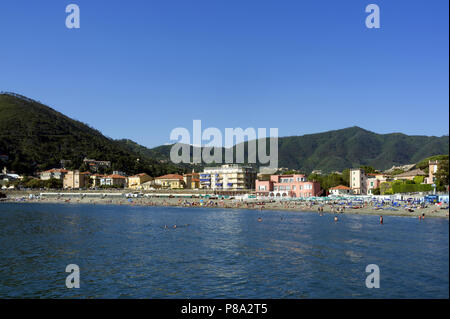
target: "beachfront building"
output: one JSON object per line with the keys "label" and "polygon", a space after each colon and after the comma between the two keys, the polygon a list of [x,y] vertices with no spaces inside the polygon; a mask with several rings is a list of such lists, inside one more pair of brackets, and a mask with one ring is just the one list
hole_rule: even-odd
{"label": "beachfront building", "polygon": [[367,193],[367,175],[366,175],[364,170],[360,168],[356,169],[350,169],[350,186],[354,195],[366,195]]}
{"label": "beachfront building", "polygon": [[68,173],[68,170],[62,169],[49,169],[51,170],[44,171],[39,173],[40,179],[43,180],[47,180],[54,179],[63,180],[65,175]]}
{"label": "beachfront building", "polygon": [[160,186],[163,189],[184,189],[186,185],[185,184],[184,179],[182,175],[174,174],[168,174],[156,178],[155,180],[155,184]]}
{"label": "beachfront building", "polygon": [[154,190],[161,187],[160,182],[155,179],[153,179],[151,180],[141,184],[141,190]]}
{"label": "beachfront building", "polygon": [[373,190],[380,187],[381,183],[380,178],[379,180],[376,176],[376,174],[369,174],[367,175],[366,184],[367,194],[369,195],[373,195]]}
{"label": "beachfront building", "polygon": [[100,186],[101,186],[101,179],[106,176],[105,175],[99,174],[93,174],[90,176],[91,182],[91,188],[96,188]]}
{"label": "beachfront building", "polygon": [[330,195],[341,196],[348,195],[352,194],[352,190],[351,188],[344,185],[337,185],[339,186],[332,187],[329,189],[329,193]]}
{"label": "beachfront building", "polygon": [[125,187],[127,183],[127,179],[125,176],[117,174],[113,174],[105,176],[104,176],[100,178],[100,186],[111,187],[116,187],[121,188]]}
{"label": "beachfront building", "polygon": [[200,173],[200,184],[201,188],[207,189],[230,190],[234,190],[255,189],[256,171],[252,167],[242,166],[238,164],[226,164],[218,167],[206,167],[202,173]]}
{"label": "beachfront building", "polygon": [[87,188],[89,185],[90,177],[90,173],[88,172],[81,172],[77,170],[78,171],[68,171],[65,175],[63,181],[63,188],[66,189],[74,189]]}
{"label": "beachfront building", "polygon": [[256,180],[256,187],[255,191],[257,196],[264,197],[282,198],[286,197],[297,198],[305,198],[317,196],[321,193],[320,183],[313,181],[307,181],[305,174],[292,174],[290,175],[271,175],[270,180],[263,180],[265,181]]}
{"label": "beachfront building", "polygon": [[426,178],[426,183],[429,184],[434,184],[436,181],[436,179],[435,175],[438,169],[439,161],[431,161],[430,159],[429,164],[429,171],[428,178]]}
{"label": "beachfront building", "polygon": [[191,189],[196,189],[200,188],[200,174],[193,171],[192,173],[188,174],[184,174],[183,177],[185,184],[186,188]]}
{"label": "beachfront building", "polygon": [[144,184],[144,183],[152,180],[153,178],[147,174],[145,173],[141,173],[139,174],[138,174],[128,177],[128,188],[133,189],[142,189],[142,184]]}

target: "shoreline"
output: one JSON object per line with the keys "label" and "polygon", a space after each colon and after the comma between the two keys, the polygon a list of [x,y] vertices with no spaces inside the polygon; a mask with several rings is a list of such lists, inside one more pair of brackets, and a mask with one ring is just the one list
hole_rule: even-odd
{"label": "shoreline", "polygon": [[204,200],[192,198],[187,199],[167,198],[135,198],[131,199],[121,198],[78,198],[64,199],[52,198],[19,200],[11,198],[1,200],[0,203],[35,204],[64,204],[68,205],[72,204],[93,205],[112,205],[123,206],[121,205],[144,207],[148,206],[163,207],[178,207],[183,208],[187,207],[202,208],[241,209],[256,210],[261,212],[268,211],[283,211],[319,213],[318,210],[319,206],[323,206],[323,213],[338,215],[347,214],[360,215],[413,217],[417,218],[423,214],[427,217],[438,218],[449,218],[449,210],[430,204],[428,207],[415,209],[412,213],[402,208],[396,210],[386,209],[376,209],[372,206],[368,205],[361,208],[354,208],[346,207],[343,212],[337,212],[335,208],[339,205],[323,204],[314,204],[294,202],[282,202],[266,203],[263,205],[259,205],[249,202],[234,201],[214,199],[208,200]]}

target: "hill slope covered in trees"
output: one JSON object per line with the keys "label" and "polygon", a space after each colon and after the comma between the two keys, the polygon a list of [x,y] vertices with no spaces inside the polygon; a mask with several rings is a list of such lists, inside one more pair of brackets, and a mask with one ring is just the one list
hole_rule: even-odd
{"label": "hill slope covered in trees", "polygon": [[70,167],[75,168],[80,168],[85,157],[100,160],[108,160],[112,162],[112,169],[125,171],[129,173],[146,172],[153,176],[178,171],[180,167],[167,163],[162,163],[149,157],[144,157],[140,154],[132,151],[116,141],[106,137],[96,130],[83,123],[72,119],[38,102],[19,95],[9,94],[0,94],[0,154],[6,154],[9,158],[6,164],[8,168],[20,173],[30,174],[37,170],[43,170],[59,166],[62,159],[71,160]]}
{"label": "hill slope covered in trees", "polygon": [[[169,157],[171,145],[164,145],[154,148],[148,148],[129,140],[113,140],[85,124],[70,118],[40,103],[19,95],[9,94],[0,94],[0,154],[9,155],[8,168],[21,173],[31,173],[35,170],[41,170],[59,166],[60,159],[72,160],[72,168],[79,168],[84,157],[111,161],[114,170],[123,170],[129,173],[146,172],[154,176],[174,172],[181,172],[191,169],[190,165],[173,165]],[[382,170],[398,165],[418,162],[431,156],[449,153],[449,136],[436,137],[432,136],[409,136],[401,133],[379,134],[356,127],[300,136],[280,137],[278,142],[279,152],[279,166],[303,171],[308,173],[315,169],[327,172],[366,165]],[[247,141],[244,145],[246,159],[248,158]],[[197,171],[202,166],[197,166]]]}

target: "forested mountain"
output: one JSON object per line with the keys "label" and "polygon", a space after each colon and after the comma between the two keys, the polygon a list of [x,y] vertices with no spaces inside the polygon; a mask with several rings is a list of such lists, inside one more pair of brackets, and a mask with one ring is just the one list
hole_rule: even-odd
{"label": "forested mountain", "polygon": [[[171,145],[164,145],[154,148],[147,148],[130,140],[114,140],[106,137],[100,132],[83,123],[72,119],[38,102],[19,95],[9,93],[0,95],[0,155],[5,154],[10,158],[6,163],[9,169],[22,173],[29,173],[58,166],[61,159],[72,160],[72,168],[80,168],[84,157],[111,161],[114,169],[134,173],[144,171],[154,176],[167,173],[189,171],[193,166],[198,170],[202,167],[184,164],[176,165],[170,162]],[[280,137],[278,141],[279,153],[279,166],[303,171],[308,173],[315,169],[328,172],[366,165],[382,170],[398,165],[418,162],[430,156],[449,153],[449,135],[440,137],[428,136],[409,136],[401,133],[379,134],[357,127],[299,136]],[[244,145],[246,159],[248,159],[247,141]]]}
{"label": "forested mountain", "polygon": [[154,176],[179,171],[179,167],[169,163],[162,163],[158,160],[146,157],[125,147],[119,142],[106,137],[100,132],[83,123],[72,119],[38,102],[19,95],[9,93],[0,95],[0,154],[8,155],[9,159],[6,164],[9,169],[20,173],[30,174],[37,170],[43,170],[59,166],[62,159],[71,160],[70,168],[81,168],[84,157],[100,160],[107,160],[112,162],[112,169],[125,171],[129,173],[146,172]]}

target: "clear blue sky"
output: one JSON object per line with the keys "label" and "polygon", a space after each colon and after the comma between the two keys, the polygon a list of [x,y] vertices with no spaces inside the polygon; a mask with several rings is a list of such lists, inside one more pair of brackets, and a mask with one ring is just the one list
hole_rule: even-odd
{"label": "clear blue sky", "polygon": [[[69,116],[87,123],[113,138],[129,138],[150,147],[169,142],[170,131],[176,127],[192,128],[192,120],[201,119],[204,127],[216,127],[222,130],[227,127],[278,127],[280,136],[300,135],[342,128],[356,125],[378,133],[401,132],[408,134],[441,136],[449,132],[449,15],[448,0],[419,1],[409,0],[288,1],[284,0],[163,0],[155,1],[57,0],[35,1],[16,0],[2,2],[0,6],[0,90],[16,92],[41,101]],[[79,4],[81,12],[81,30],[70,30],[65,27],[65,6],[71,3]],[[381,11],[381,29],[366,29],[365,24],[365,6],[371,3],[379,4]]]}

